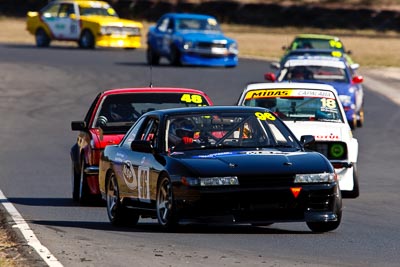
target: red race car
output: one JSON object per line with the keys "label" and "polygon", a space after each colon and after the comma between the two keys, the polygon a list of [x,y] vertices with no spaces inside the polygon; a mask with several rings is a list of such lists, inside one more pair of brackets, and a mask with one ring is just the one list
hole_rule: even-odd
{"label": "red race car", "polygon": [[94,203],[101,200],[98,181],[99,165],[100,154],[107,145],[119,144],[127,131],[140,116],[145,113],[153,110],[183,107],[208,106],[213,104],[209,96],[200,90],[183,88],[158,88],[149,87],[145,88],[134,88],[112,89],[99,93],[91,105],[83,121],[71,121],[71,129],[74,131],[79,131],[76,144],[73,145],[70,152],[72,163],[72,199],[82,204]]}

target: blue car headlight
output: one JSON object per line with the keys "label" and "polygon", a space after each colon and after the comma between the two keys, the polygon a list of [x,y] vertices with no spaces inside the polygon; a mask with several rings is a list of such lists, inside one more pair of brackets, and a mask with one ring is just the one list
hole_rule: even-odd
{"label": "blue car headlight", "polygon": [[190,186],[226,186],[239,185],[239,181],[237,176],[226,176],[224,177],[202,177],[198,178],[188,177],[182,177],[181,181],[182,181],[183,184]]}
{"label": "blue car headlight", "polygon": [[183,44],[183,49],[186,50],[193,48],[193,42],[191,41],[185,41]]}
{"label": "blue car headlight", "polygon": [[231,43],[228,47],[229,52],[233,54],[238,54],[238,47],[237,43],[233,42],[235,43]]}
{"label": "blue car headlight", "polygon": [[294,183],[329,183],[337,180],[336,174],[334,173],[317,173],[313,174],[297,174],[295,178]]}

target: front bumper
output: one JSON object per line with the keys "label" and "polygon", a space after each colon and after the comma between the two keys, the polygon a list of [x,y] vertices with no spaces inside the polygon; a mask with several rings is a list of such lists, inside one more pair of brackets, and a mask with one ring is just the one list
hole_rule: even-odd
{"label": "front bumper", "polygon": [[341,194],[337,183],[332,184],[297,185],[294,187],[301,187],[301,193],[295,198],[289,187],[259,188],[222,187],[220,188],[196,188],[179,185],[174,185],[174,195],[179,217],[184,219],[221,218],[227,219],[232,223],[263,223],[280,222],[303,221],[309,222],[336,221],[341,208]]}
{"label": "front bumper", "polygon": [[140,48],[141,46],[141,37],[139,36],[135,36],[115,35],[98,35],[96,39],[96,46],[102,47],[123,48]]}
{"label": "front bumper", "polygon": [[188,65],[211,66],[216,66],[233,67],[237,65],[238,63],[238,56],[234,54],[220,55],[222,54],[208,54],[183,51],[182,50],[182,55],[181,60],[182,64]]}

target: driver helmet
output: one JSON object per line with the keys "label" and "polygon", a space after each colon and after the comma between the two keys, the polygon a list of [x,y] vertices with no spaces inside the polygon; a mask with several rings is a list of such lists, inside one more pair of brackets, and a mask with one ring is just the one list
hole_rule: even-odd
{"label": "driver helmet", "polygon": [[128,103],[119,103],[117,104],[111,104],[110,107],[110,112],[111,118],[115,121],[127,121],[131,119],[133,114],[133,107]]}
{"label": "driver helmet", "polygon": [[271,109],[275,107],[276,107],[277,102],[276,98],[262,98],[257,100],[257,106],[266,108]]}
{"label": "driver helmet", "polygon": [[170,128],[170,132],[175,135],[181,138],[184,137],[191,137],[193,138],[195,127],[194,123],[190,120],[185,118],[177,118],[171,122]]}

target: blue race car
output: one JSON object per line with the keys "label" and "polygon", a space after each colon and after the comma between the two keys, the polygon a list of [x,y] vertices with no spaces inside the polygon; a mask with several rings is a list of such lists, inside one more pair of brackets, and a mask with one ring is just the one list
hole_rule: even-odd
{"label": "blue race car", "polygon": [[225,36],[221,30],[217,21],[214,17],[207,15],[182,13],[169,13],[164,15],[160,18],[155,26],[150,26],[147,35],[147,62],[152,65],[158,65],[162,57],[167,58],[171,64],[176,66],[183,65],[218,66],[229,67],[235,67],[238,63],[238,46],[236,41]]}
{"label": "blue race car", "polygon": [[364,122],[364,94],[362,85],[363,77],[356,74],[354,69],[352,69],[344,58],[340,57],[310,56],[294,56],[288,58],[277,74],[273,73],[267,73],[263,75],[266,80],[277,82],[293,82],[324,83],[333,86],[336,90],[346,113],[346,117],[352,130],[358,127],[362,127]]}

